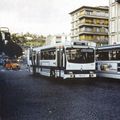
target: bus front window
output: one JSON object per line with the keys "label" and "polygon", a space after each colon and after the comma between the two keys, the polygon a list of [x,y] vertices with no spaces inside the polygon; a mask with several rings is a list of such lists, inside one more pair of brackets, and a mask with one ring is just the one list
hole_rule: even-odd
{"label": "bus front window", "polygon": [[67,48],[66,51],[67,58],[68,62],[73,63],[90,63],[94,62],[94,49],[90,48]]}

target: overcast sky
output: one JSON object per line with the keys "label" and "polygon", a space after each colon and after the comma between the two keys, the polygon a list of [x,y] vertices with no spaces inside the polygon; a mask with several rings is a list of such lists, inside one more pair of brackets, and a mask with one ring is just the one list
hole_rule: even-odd
{"label": "overcast sky", "polygon": [[0,26],[9,27],[10,31],[16,33],[24,33],[28,32],[33,33],[46,35],[49,34],[53,34],[70,33],[71,25],[71,16],[68,14],[72,11],[84,5],[87,6],[104,6],[108,5],[109,0],[94,0],[96,1],[90,0],[1,0],[0,7]]}

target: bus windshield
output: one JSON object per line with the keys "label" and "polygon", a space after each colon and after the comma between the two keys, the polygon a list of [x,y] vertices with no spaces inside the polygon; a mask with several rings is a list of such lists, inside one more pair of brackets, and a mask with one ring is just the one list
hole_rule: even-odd
{"label": "bus windshield", "polygon": [[68,62],[73,63],[90,63],[94,62],[94,49],[90,48],[67,48],[66,51],[67,58]]}

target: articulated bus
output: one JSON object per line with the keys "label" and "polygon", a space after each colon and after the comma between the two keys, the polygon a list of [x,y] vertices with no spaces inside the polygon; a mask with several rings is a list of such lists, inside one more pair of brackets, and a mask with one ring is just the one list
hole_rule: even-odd
{"label": "articulated bus", "polygon": [[120,79],[120,45],[110,45],[108,46],[98,47],[96,50],[96,73],[98,77],[102,77],[113,78]]}
{"label": "articulated bus", "polygon": [[40,75],[49,76],[55,78],[64,78],[62,79],[71,78],[83,78],[96,77],[95,70],[95,48],[96,44],[92,42],[84,41],[77,41],[75,42],[67,42],[63,44],[57,43],[55,44],[57,45],[46,46],[29,49],[28,56],[28,61],[29,71],[33,73],[34,74],[39,73]]}

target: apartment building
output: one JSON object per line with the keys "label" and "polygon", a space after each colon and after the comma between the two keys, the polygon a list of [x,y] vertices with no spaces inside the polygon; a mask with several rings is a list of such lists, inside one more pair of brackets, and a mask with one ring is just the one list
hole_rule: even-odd
{"label": "apartment building", "polygon": [[120,0],[109,0],[109,8],[110,12],[109,21],[110,21],[109,28],[110,28],[109,35],[109,44],[120,44]]}
{"label": "apartment building", "polygon": [[71,39],[74,40],[88,40],[93,41],[99,44],[107,44],[108,42],[108,33],[109,15],[108,13],[109,11],[107,6],[92,7],[88,6],[83,6],[71,12],[70,14],[72,18],[72,23],[71,21],[72,26],[71,33]]}

